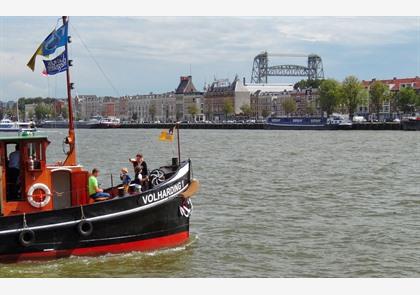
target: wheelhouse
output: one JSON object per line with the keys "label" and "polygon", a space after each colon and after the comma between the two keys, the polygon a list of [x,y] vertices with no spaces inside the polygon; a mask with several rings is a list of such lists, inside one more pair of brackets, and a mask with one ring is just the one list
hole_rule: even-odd
{"label": "wheelhouse", "polygon": [[18,136],[0,137],[0,214],[4,216],[27,213],[45,211],[58,209],[85,204],[88,202],[87,193],[87,184],[88,172],[78,165],[72,166],[65,166],[60,163],[48,165],[46,160],[46,150],[50,142],[48,140],[46,136],[34,135],[31,133],[24,133]]}

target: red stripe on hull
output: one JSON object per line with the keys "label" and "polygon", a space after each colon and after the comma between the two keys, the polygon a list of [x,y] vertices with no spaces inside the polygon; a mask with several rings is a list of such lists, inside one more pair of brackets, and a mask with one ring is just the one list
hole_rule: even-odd
{"label": "red stripe on hull", "polygon": [[189,237],[189,232],[187,231],[182,232],[162,237],[116,244],[98,246],[65,250],[57,250],[38,252],[31,252],[19,254],[3,255],[0,256],[0,261],[7,262],[16,262],[26,260],[48,260],[65,257],[72,255],[77,256],[96,256],[111,253],[121,253],[135,251],[147,251],[177,246],[186,242]]}

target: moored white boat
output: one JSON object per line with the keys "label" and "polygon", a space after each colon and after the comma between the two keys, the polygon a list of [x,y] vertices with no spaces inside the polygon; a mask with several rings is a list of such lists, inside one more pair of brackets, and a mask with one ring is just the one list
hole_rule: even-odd
{"label": "moored white boat", "polygon": [[2,119],[0,122],[0,132],[12,132],[31,131],[36,131],[36,128],[34,122],[16,122],[12,121],[9,119]]}

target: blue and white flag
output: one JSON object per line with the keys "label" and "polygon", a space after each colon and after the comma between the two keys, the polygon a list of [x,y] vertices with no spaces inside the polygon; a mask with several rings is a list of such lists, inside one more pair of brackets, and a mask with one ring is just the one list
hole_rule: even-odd
{"label": "blue and white flag", "polygon": [[59,55],[55,58],[51,60],[43,60],[45,67],[45,71],[44,73],[48,75],[54,75],[61,72],[65,71],[68,67],[67,58],[67,52],[65,51]]}
{"label": "blue and white flag", "polygon": [[55,30],[46,38],[42,44],[42,55],[45,56],[49,55],[54,53],[57,48],[66,45],[68,40],[68,23],[66,23],[56,30]]}
{"label": "blue and white flag", "polygon": [[46,56],[53,54],[58,47],[65,46],[68,41],[68,21],[56,30],[55,28],[39,46],[31,58],[27,65],[34,72],[36,57],[37,55]]}

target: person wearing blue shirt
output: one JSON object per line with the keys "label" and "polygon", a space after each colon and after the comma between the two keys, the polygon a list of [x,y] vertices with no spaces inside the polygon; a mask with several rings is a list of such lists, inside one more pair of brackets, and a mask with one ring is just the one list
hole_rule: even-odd
{"label": "person wearing blue shirt", "polygon": [[131,184],[131,179],[129,175],[128,174],[128,169],[126,168],[122,168],[121,171],[120,178],[122,182],[124,189],[124,190],[127,194],[129,188],[130,182]]}

